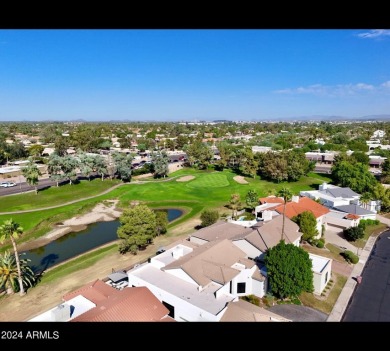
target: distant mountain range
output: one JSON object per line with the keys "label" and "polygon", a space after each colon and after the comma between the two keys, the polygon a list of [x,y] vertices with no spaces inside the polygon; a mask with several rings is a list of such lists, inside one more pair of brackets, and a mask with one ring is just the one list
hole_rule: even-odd
{"label": "distant mountain range", "polygon": [[[304,122],[311,121],[378,121],[390,121],[390,114],[383,114],[379,115],[369,115],[357,117],[352,117],[329,115],[296,116],[291,117],[271,118],[259,118],[257,119],[253,118],[246,120],[242,118],[230,120],[228,119],[205,120],[207,119],[198,120],[191,119],[185,120],[164,120],[164,122],[204,122],[225,123],[242,121],[253,122],[277,122],[286,121],[290,122],[295,121],[300,121]],[[72,123],[124,123],[135,122],[144,123],[163,122],[160,120],[133,120],[127,119],[117,120],[115,119],[107,121],[91,120],[80,119],[66,120],[56,120],[52,119],[42,120],[22,120],[19,122],[29,123],[35,122],[54,123],[59,123],[63,122]],[[5,122],[17,122],[19,121],[2,121]]]}

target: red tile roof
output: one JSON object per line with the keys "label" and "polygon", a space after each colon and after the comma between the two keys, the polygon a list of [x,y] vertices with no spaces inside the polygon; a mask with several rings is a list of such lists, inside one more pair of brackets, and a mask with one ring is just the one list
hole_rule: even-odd
{"label": "red tile roof", "polygon": [[347,214],[345,217],[345,218],[350,219],[359,219],[360,217],[359,215],[353,214]]}
{"label": "red tile roof", "polygon": [[98,279],[93,281],[78,289],[63,296],[63,301],[67,301],[79,295],[83,296],[95,304],[106,299],[110,296],[114,294],[118,290]]}
{"label": "red tile roof", "polygon": [[159,321],[161,320],[168,321],[165,317],[168,315],[169,311],[150,291],[147,287],[129,287],[122,290],[115,290],[115,293],[103,301],[99,302],[96,307],[91,309],[72,320],[72,322],[136,322]]}
{"label": "red tile roof", "polygon": [[278,203],[283,204],[284,202],[283,198],[271,196],[267,197],[261,198],[259,198],[259,200],[261,204],[270,203]]}
{"label": "red tile roof", "polygon": [[[305,211],[309,211],[313,213],[316,218],[318,218],[325,214],[329,213],[329,209],[320,204],[313,200],[307,197],[299,197],[298,203],[293,201],[286,203],[286,216],[290,219],[296,216]],[[279,205],[275,210],[283,215],[284,205]]]}

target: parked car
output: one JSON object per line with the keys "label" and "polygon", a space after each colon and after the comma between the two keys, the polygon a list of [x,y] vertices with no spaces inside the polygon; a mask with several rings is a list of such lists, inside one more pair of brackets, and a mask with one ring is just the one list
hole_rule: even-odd
{"label": "parked car", "polygon": [[1,184],[0,182],[0,187],[11,187],[16,186],[16,183],[12,182],[2,182]]}

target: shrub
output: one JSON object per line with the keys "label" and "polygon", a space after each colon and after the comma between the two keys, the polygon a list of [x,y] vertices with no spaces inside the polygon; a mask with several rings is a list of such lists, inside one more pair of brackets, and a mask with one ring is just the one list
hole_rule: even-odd
{"label": "shrub", "polygon": [[246,213],[245,216],[245,220],[250,221],[255,219],[255,215],[251,213]]}
{"label": "shrub", "polygon": [[358,227],[362,228],[363,230],[368,226],[378,225],[380,222],[379,220],[367,219],[364,219],[360,220]]}
{"label": "shrub", "polygon": [[343,232],[345,237],[348,241],[355,241],[364,237],[364,229],[360,227],[351,227],[347,229],[346,228]]}
{"label": "shrub", "polygon": [[242,297],[242,299],[253,304],[257,306],[260,306],[260,299],[254,295],[250,295]]}
{"label": "shrub", "polygon": [[319,239],[316,245],[318,248],[324,248],[324,242],[320,240]]}
{"label": "shrub", "polygon": [[214,210],[206,210],[202,212],[200,218],[202,222],[201,221],[201,226],[204,227],[211,226],[209,225],[215,224],[219,217],[219,215],[218,211]]}
{"label": "shrub", "polygon": [[351,251],[347,250],[342,253],[342,254],[344,258],[345,258],[347,262],[354,264],[358,263],[359,259],[359,257]]}

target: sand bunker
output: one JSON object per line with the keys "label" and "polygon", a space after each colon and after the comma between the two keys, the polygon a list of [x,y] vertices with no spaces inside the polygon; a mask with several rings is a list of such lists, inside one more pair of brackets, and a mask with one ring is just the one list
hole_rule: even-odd
{"label": "sand bunker", "polygon": [[248,184],[248,182],[243,178],[245,177],[240,176],[236,176],[233,178],[237,183],[242,184]]}
{"label": "sand bunker", "polygon": [[176,181],[179,182],[185,182],[195,179],[195,177],[190,175],[189,176],[185,176],[177,179]]}
{"label": "sand bunker", "polygon": [[57,224],[54,229],[45,235],[35,240],[20,244],[20,251],[30,250],[45,245],[54,240],[68,233],[80,231],[86,229],[88,224],[104,221],[111,221],[117,218],[121,215],[120,211],[114,210],[118,200],[105,201],[106,204],[102,203],[97,204],[89,213],[66,220],[61,224]]}

